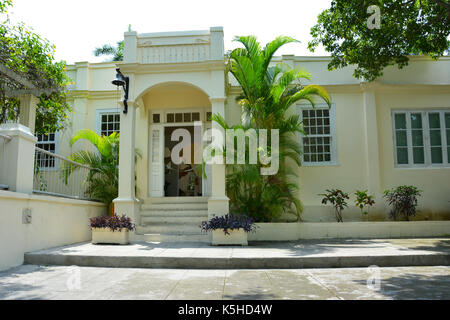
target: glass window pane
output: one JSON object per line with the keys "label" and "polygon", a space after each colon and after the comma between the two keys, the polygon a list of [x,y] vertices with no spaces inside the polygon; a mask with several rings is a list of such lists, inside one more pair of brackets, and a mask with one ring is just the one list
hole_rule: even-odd
{"label": "glass window pane", "polygon": [[423,164],[425,163],[424,158],[424,148],[420,147],[414,147],[413,150],[413,160],[415,164]]}
{"label": "glass window pane", "polygon": [[397,146],[407,146],[407,137],[406,130],[401,130],[403,131],[397,131],[396,134],[396,142]]}
{"label": "glass window pane", "polygon": [[411,114],[411,128],[416,129],[421,129],[422,127],[422,115],[419,113],[415,113]]}
{"label": "glass window pane", "polygon": [[196,113],[192,113],[192,121],[200,121],[200,113],[198,112],[194,112]]}
{"label": "glass window pane", "polygon": [[423,134],[422,130],[412,130],[412,142],[413,146],[423,146]]}
{"label": "glass window pane", "polygon": [[432,163],[435,164],[439,164],[443,162],[442,157],[442,148],[440,147],[432,147],[431,149],[431,153]]}
{"label": "glass window pane", "polygon": [[183,122],[183,114],[181,113],[176,113],[175,116],[175,122]]}
{"label": "glass window pane", "polygon": [[153,122],[156,123],[160,123],[160,114],[153,114]]}
{"label": "glass window pane", "polygon": [[450,113],[445,113],[445,120],[446,128],[449,128],[450,130]]}
{"label": "glass window pane", "polygon": [[398,129],[406,129],[406,115],[404,114],[395,114],[395,128]]}
{"label": "glass window pane", "polygon": [[442,145],[441,138],[441,131],[439,130],[430,130],[430,138],[431,146],[440,146]]}
{"label": "glass window pane", "polygon": [[184,113],[184,122],[191,122],[191,113]]}
{"label": "glass window pane", "polygon": [[429,127],[432,128],[440,128],[440,120],[439,113],[430,113],[429,116]]}
{"label": "glass window pane", "polygon": [[174,121],[174,115],[173,113],[169,113],[168,115],[167,113],[167,122],[169,123],[173,123]]}
{"label": "glass window pane", "polygon": [[403,148],[397,148],[397,163],[400,164],[408,164],[408,152],[407,148]]}

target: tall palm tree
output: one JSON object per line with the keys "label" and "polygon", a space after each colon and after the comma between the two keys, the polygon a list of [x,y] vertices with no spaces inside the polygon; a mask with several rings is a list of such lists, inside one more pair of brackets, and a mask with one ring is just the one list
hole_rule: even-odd
{"label": "tall palm tree", "polygon": [[104,55],[108,56],[112,56],[112,61],[123,61],[124,47],[124,43],[123,41],[119,41],[116,46],[111,46],[110,44],[106,44],[101,47],[96,48],[94,51],[94,55],[98,57],[99,56],[104,56]]}
{"label": "tall palm tree", "polygon": [[[281,36],[269,43],[262,49],[255,36],[244,36],[233,39],[243,45],[243,48],[234,49],[228,56],[227,66],[231,73],[242,87],[242,94],[236,98],[243,111],[243,120],[241,125],[229,127],[220,115],[214,115],[213,120],[217,122],[225,129],[268,129],[278,129],[280,138],[279,145],[280,168],[277,174],[269,176],[262,176],[259,171],[264,165],[260,164],[232,165],[227,166],[227,194],[230,199],[231,210],[235,212],[250,215],[258,221],[270,221],[275,220],[284,212],[293,212],[299,219],[302,209],[301,204],[296,194],[298,186],[293,179],[296,175],[294,167],[286,164],[286,160],[291,159],[296,166],[301,166],[301,148],[296,138],[298,133],[304,134],[298,115],[290,115],[286,112],[295,103],[302,100],[306,100],[314,106],[316,97],[321,98],[330,106],[330,97],[323,87],[316,85],[303,86],[299,80],[312,78],[307,71],[300,69],[295,69],[284,63],[272,64],[272,59],[277,50],[283,45],[298,41],[292,38]],[[269,135],[267,152],[271,155]]]}
{"label": "tall palm tree", "polygon": [[[72,153],[68,158],[73,161],[93,168],[88,174],[86,179],[90,192],[90,196],[94,199],[102,201],[109,206],[110,214],[112,210],[112,202],[118,195],[118,178],[119,146],[119,134],[115,132],[108,136],[100,136],[92,130],[85,129],[77,132],[72,138],[70,142],[71,147],[77,141],[81,139],[87,140],[95,147],[95,151],[89,151],[83,150]],[[66,163],[62,168],[63,176],[66,182],[71,173],[79,169],[79,166]]]}

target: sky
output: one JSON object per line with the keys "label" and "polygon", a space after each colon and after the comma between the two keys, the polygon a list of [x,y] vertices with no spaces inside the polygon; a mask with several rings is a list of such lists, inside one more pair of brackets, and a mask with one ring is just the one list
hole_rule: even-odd
{"label": "sky", "polygon": [[13,0],[14,5],[10,11],[12,23],[23,22],[44,38],[56,46],[56,60],[65,60],[69,64],[81,61],[98,62],[105,61],[106,57],[96,57],[92,54],[94,49],[104,44],[113,44],[123,39],[123,34],[130,24],[133,31],[140,33],[147,33],[171,31],[206,30],[213,26],[223,26],[224,32],[225,50],[230,50],[238,45],[231,40],[237,35],[255,35],[263,45],[280,35],[292,36],[302,43],[285,45],[277,54],[314,55],[327,55],[321,47],[312,54],[307,48],[307,42],[311,40],[310,29],[316,22],[318,14],[330,6],[331,0],[227,0],[223,1],[213,0],[162,0],[158,1],[146,0]]}

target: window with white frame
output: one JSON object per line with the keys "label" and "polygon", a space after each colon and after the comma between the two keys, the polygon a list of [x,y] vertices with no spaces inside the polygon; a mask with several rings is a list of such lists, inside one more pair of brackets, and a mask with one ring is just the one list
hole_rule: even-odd
{"label": "window with white frame", "polygon": [[395,162],[398,167],[421,167],[450,166],[450,109],[446,110],[434,110],[424,111],[420,110],[402,111],[393,111],[394,142],[395,146]]}
{"label": "window with white frame", "polygon": [[[56,153],[56,133],[51,133],[47,134],[36,134],[37,141],[36,143],[36,147],[52,153]],[[56,158],[44,153],[40,152],[36,152],[36,161],[40,169],[41,168],[55,168],[56,163],[55,162]]]}
{"label": "window with white frame", "polygon": [[102,136],[104,135],[108,136],[115,132],[120,133],[120,111],[117,109],[98,109],[97,112],[97,133]]}
{"label": "window with white frame", "polygon": [[330,109],[327,104],[318,104],[314,108],[310,105],[299,106],[300,120],[302,121],[305,134],[300,136],[300,142],[303,148],[303,165],[331,165],[337,163],[336,141],[335,118],[335,108],[334,104]]}

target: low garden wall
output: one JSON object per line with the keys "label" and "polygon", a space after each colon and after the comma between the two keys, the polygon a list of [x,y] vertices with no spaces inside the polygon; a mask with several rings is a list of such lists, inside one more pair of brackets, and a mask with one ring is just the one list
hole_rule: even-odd
{"label": "low garden wall", "polygon": [[[76,200],[47,196],[33,195],[7,191],[0,191],[0,270],[23,264],[24,253],[26,252],[87,241],[91,240],[91,233],[89,227],[89,218],[106,213],[106,206],[100,203],[80,200]],[[31,215],[31,220],[27,220],[27,215]]]}
{"label": "low garden wall", "polygon": [[443,237],[450,236],[450,221],[390,221],[388,222],[346,222],[342,223],[332,222],[326,222],[310,223],[306,222],[294,223],[257,223],[257,228],[255,233],[249,233],[248,238],[249,241],[290,241],[304,239],[350,238],[368,239],[372,239],[412,237]]}

